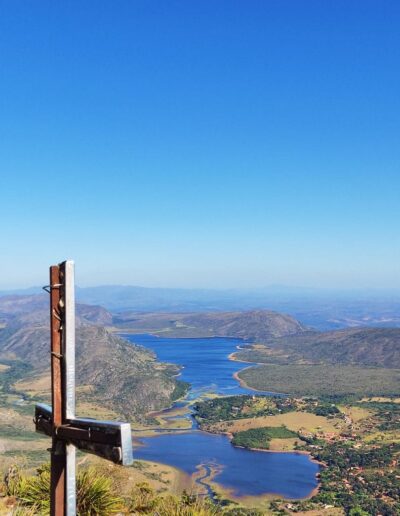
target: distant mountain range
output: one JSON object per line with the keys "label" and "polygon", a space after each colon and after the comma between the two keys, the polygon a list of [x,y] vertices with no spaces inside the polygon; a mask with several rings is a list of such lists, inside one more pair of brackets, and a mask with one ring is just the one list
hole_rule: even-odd
{"label": "distant mountain range", "polygon": [[300,322],[287,315],[265,310],[256,311],[228,312],[184,313],[148,313],[144,314],[132,312],[125,312],[113,315],[113,324],[118,328],[123,328],[138,332],[148,333],[159,333],[167,337],[210,337],[215,336],[234,337],[252,341],[265,340],[302,333],[307,330]]}
{"label": "distant mountain range", "polygon": [[[32,295],[13,295],[0,297],[0,322],[9,322],[16,318],[20,320],[23,318],[26,324],[30,319],[34,322],[38,322],[38,320],[47,320],[49,317],[49,298],[47,293]],[[107,326],[112,324],[112,314],[104,308],[99,306],[88,305],[77,303],[76,308],[78,321]]]}
{"label": "distant mountain range", "polygon": [[[100,305],[114,312],[132,311],[139,312],[216,312],[262,310],[266,309],[289,314],[306,325],[321,330],[325,330],[363,326],[388,327],[400,327],[400,290],[381,289],[357,290],[294,288],[277,286],[255,289],[228,289],[224,290],[198,289],[150,288],[134,286],[100,286],[98,287],[77,288],[77,300],[84,304]],[[0,297],[15,295],[29,296],[42,292],[39,287],[22,290],[0,292]]]}

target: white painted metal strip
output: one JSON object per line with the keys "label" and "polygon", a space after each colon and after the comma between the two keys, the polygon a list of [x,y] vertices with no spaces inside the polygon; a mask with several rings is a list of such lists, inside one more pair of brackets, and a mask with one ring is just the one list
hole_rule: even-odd
{"label": "white painted metal strip", "polygon": [[65,346],[64,350],[65,358],[66,388],[66,398],[65,402],[66,410],[66,418],[71,419],[75,417],[75,307],[74,262],[70,260],[65,262]]}
{"label": "white painted metal strip", "polygon": [[[64,334],[65,340],[64,344],[66,389],[65,390],[65,415],[67,419],[75,418],[75,285],[74,262],[68,259],[65,263],[65,325]],[[66,516],[76,516],[76,448],[71,444],[66,444],[66,451]]]}
{"label": "white painted metal strip", "polygon": [[66,447],[66,499],[66,516],[76,516],[76,450],[75,446],[71,444],[67,444]]}

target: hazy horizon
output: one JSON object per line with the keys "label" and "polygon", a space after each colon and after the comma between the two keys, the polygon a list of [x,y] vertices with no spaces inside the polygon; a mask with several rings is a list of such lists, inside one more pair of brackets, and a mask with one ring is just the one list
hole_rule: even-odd
{"label": "hazy horizon", "polygon": [[[235,286],[223,287],[219,287],[208,286],[204,287],[198,286],[178,286],[174,285],[164,286],[157,285],[123,284],[91,284],[86,285],[78,282],[76,286],[77,291],[81,290],[98,289],[137,289],[160,290],[185,291],[227,293],[247,293],[253,293],[286,294],[289,296],[297,293],[304,294],[331,294],[360,295],[377,294],[388,295],[393,294],[397,295],[400,294],[400,288],[396,287],[360,287],[356,288],[334,287],[295,285],[273,284],[261,286],[247,287],[239,287]],[[27,286],[4,288],[0,288],[0,294],[17,292],[38,292],[42,291],[42,285],[32,285]]]}

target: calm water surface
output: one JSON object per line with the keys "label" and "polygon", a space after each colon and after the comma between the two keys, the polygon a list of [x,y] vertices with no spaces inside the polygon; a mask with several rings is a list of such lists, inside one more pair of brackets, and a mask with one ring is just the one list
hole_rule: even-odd
{"label": "calm water surface", "polygon": [[[222,468],[215,478],[220,485],[233,491],[236,496],[275,494],[294,499],[305,498],[317,485],[316,475],[320,467],[306,455],[291,453],[271,453],[252,451],[233,447],[226,436],[209,434],[195,429],[188,432],[159,434],[158,436],[139,439],[143,445],[134,450],[135,458],[165,463],[179,468],[190,475],[196,472],[198,466],[202,464],[210,465],[217,464]],[[154,351],[160,361],[175,363],[184,367],[179,378],[193,385],[189,397],[194,400],[202,393],[211,391],[222,395],[245,394],[253,391],[242,388],[231,375],[243,368],[244,364],[229,360],[227,356],[244,343],[239,339],[225,338],[169,339],[145,335],[123,335],[130,341],[144,346]]]}
{"label": "calm water surface", "polygon": [[237,351],[237,347],[244,344],[243,340],[231,338],[165,338],[148,335],[124,335],[124,337],[133,342],[144,346],[154,351],[160,361],[178,364],[184,367],[179,378],[191,384],[191,398],[196,397],[202,392],[213,392],[223,395],[254,393],[254,391],[241,387],[237,381],[233,378],[233,374],[244,368],[245,364],[227,359],[230,354]]}

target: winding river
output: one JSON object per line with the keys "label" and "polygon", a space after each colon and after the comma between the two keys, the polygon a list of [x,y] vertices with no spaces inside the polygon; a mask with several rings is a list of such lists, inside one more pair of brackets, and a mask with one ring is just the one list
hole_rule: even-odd
{"label": "winding river", "polygon": [[[307,497],[317,486],[316,476],[320,467],[306,455],[293,452],[272,452],[252,451],[233,447],[226,436],[206,433],[198,430],[195,423],[190,431],[161,432],[156,436],[140,438],[141,445],[134,450],[135,458],[167,464],[179,468],[191,476],[198,471],[200,466],[216,471],[214,481],[234,497],[257,496],[271,494],[290,499],[299,499]],[[125,338],[154,351],[160,361],[174,363],[184,367],[179,378],[192,384],[188,399],[193,400],[205,393],[211,392],[221,395],[246,394],[255,392],[244,388],[233,378],[233,374],[243,368],[243,364],[230,360],[228,356],[244,342],[233,338],[166,338],[149,335],[125,335]]]}

